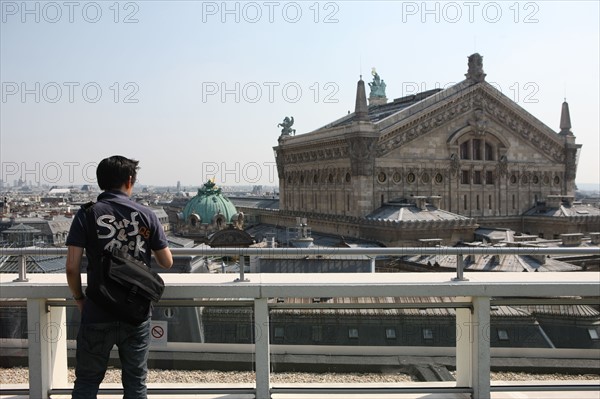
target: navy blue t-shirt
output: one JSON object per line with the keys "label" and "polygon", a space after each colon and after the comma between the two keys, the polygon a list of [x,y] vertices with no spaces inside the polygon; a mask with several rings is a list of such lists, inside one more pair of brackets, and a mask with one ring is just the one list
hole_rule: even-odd
{"label": "navy blue t-shirt", "polygon": [[[127,247],[130,255],[142,260],[148,265],[150,265],[152,250],[160,250],[166,248],[168,244],[163,228],[154,212],[148,208],[129,199],[126,193],[119,190],[102,192],[98,197],[91,210],[96,222],[98,238],[99,250]],[[66,242],[66,246],[75,246],[87,249],[90,244],[87,232],[87,218],[88,214],[84,209],[80,209],[73,220]],[[96,306],[91,300],[86,300],[82,314],[82,323],[90,323],[114,321],[115,317]],[[85,250],[88,257],[88,264],[90,264],[89,251]]]}

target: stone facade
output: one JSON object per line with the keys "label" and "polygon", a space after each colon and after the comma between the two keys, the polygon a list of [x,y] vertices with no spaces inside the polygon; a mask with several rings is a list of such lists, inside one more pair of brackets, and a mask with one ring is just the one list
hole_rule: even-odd
{"label": "stone facade", "polygon": [[362,218],[390,201],[418,196],[440,197],[439,208],[476,219],[520,216],[550,195],[573,196],[575,187],[576,161],[579,148],[569,124],[561,122],[561,131],[557,134],[487,82],[482,68],[481,57],[476,54],[469,58],[469,70],[465,80],[445,90],[436,90],[396,100],[387,104],[366,106],[363,81],[359,81],[356,105],[357,111],[313,132],[280,138],[278,146],[274,147],[279,174],[280,206],[281,211],[293,211]]}

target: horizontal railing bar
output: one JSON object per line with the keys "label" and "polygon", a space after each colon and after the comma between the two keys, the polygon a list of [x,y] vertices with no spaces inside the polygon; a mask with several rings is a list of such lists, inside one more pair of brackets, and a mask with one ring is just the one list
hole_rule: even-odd
{"label": "horizontal railing bar", "polygon": [[[228,301],[222,301],[220,300],[214,301],[177,300],[165,299],[154,305],[155,308],[166,307],[217,307],[249,307],[253,306],[254,302],[245,300],[235,301],[236,300]],[[47,306],[53,307],[72,306],[76,306],[76,302],[72,300],[63,301],[49,300],[46,303]],[[25,304],[26,307],[26,302],[20,301]],[[1,300],[0,304],[2,304]]]}
{"label": "horizontal railing bar", "polygon": [[518,385],[497,385],[491,384],[489,389],[493,392],[520,392],[543,391],[550,391],[554,392],[559,391],[593,391],[600,390],[600,384],[595,383],[585,384],[569,384],[567,380],[565,384],[548,384],[538,385],[534,384],[526,385],[528,384]]}
{"label": "horizontal railing bar", "polygon": [[[273,303],[269,304],[269,308],[276,309],[308,309],[312,308],[319,309],[402,309],[435,308],[472,308],[471,302],[451,302],[441,303],[421,302],[407,303],[403,304],[399,303],[364,303],[360,304],[356,303],[324,303],[319,303],[304,304]],[[600,305],[600,297],[597,298],[527,298],[493,299],[490,302],[491,306],[546,305]],[[160,301],[155,307],[177,306],[182,307],[249,307],[253,306],[253,301],[210,301],[176,300],[165,299]],[[24,300],[14,300],[0,299],[0,307],[26,307],[28,303]],[[72,300],[60,301],[50,300],[45,303],[50,307],[76,306],[76,302]]]}
{"label": "horizontal railing bar", "polygon": [[[220,394],[253,395],[255,392],[255,388],[225,388],[227,387],[219,388],[208,387],[206,388],[156,388],[148,387],[147,390],[148,395],[167,395],[171,394],[184,395],[198,395],[202,394],[206,395],[209,394],[213,395]],[[123,395],[123,388],[100,388],[98,392],[99,395]],[[60,388],[56,389],[52,389],[48,392],[52,395],[68,395],[72,394],[72,389],[64,388]],[[0,393],[4,394],[4,390],[0,389]]]}
{"label": "horizontal railing bar", "polygon": [[271,393],[282,394],[288,393],[299,394],[354,394],[359,395],[370,394],[419,393],[430,393],[434,394],[449,393],[473,393],[473,389],[466,387],[436,387],[432,386],[412,387],[407,386],[381,387],[360,387],[355,385],[343,387],[308,387],[304,386],[300,387],[271,387]]}
{"label": "horizontal railing bar", "polygon": [[[401,247],[379,248],[337,248],[329,247],[307,248],[171,248],[172,255],[189,256],[222,256],[241,255],[248,256],[252,255],[261,256],[308,256],[313,255],[317,256],[354,255],[358,256],[362,255],[371,256],[383,255],[390,256],[419,255],[523,255],[600,255],[600,248],[592,247],[538,247],[528,246],[526,247]],[[66,255],[68,248],[0,248],[0,256],[9,255],[36,255],[40,256],[57,255]]]}
{"label": "horizontal railing bar", "polygon": [[413,303],[370,303],[332,303],[292,304],[278,303],[269,304],[269,308],[276,309],[357,309],[411,309],[434,308],[472,308],[472,303],[468,302],[456,302],[440,303],[422,302],[420,303],[417,302]]}
{"label": "horizontal railing bar", "polygon": [[22,397],[27,397],[29,393],[29,389],[25,388],[21,389],[22,388],[13,389],[15,388],[1,388],[0,386],[0,395],[3,396],[13,395],[19,397],[24,396]]}
{"label": "horizontal railing bar", "polygon": [[[384,387],[376,388],[348,387],[344,388],[328,387],[282,387],[272,386],[271,393],[320,394],[326,393],[337,394],[362,394],[371,393],[375,394],[404,393],[472,393],[473,389],[462,387]],[[567,383],[558,384],[530,385],[490,385],[491,392],[520,392],[543,391],[592,391],[600,389],[600,384],[571,384]],[[148,387],[148,394],[159,395],[166,395],[171,394],[178,395],[201,394],[254,394],[254,388],[156,388]],[[28,389],[0,388],[0,395],[28,395]],[[119,395],[123,393],[123,389],[100,389],[99,394],[110,395]],[[72,389],[51,389],[49,393],[53,395],[68,395],[72,393]]]}

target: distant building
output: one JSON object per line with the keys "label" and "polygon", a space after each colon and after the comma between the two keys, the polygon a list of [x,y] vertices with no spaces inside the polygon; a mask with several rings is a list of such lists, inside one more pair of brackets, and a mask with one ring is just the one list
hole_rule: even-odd
{"label": "distant building", "polygon": [[[468,333],[466,327],[457,325],[455,309],[442,306],[451,299],[440,297],[426,298],[430,304],[440,303],[440,308],[420,309],[417,304],[424,298],[399,297],[373,298],[282,298],[270,299],[275,308],[271,311],[270,342],[283,345],[412,346],[455,347],[457,339]],[[566,306],[492,306],[489,329],[490,347],[535,348],[600,348],[598,320],[600,313],[590,305]],[[222,308],[209,306],[202,309],[203,335],[206,343],[252,343],[252,310],[248,308]],[[370,303],[385,303],[392,306],[388,309],[376,309],[360,308],[339,310],[326,305],[355,304],[365,305]],[[324,305],[314,309],[275,307],[285,305],[305,305],[310,303]]]}
{"label": "distant building", "polygon": [[[371,84],[371,100],[368,106],[363,79],[358,81],[355,111],[309,133],[293,135],[282,132],[275,147],[280,199],[278,217],[307,216],[314,230],[382,240],[386,245],[402,245],[420,238],[441,238],[446,245],[462,240],[472,240],[477,225],[498,226],[538,233],[541,220],[532,218],[526,213],[538,205],[553,206],[556,197],[569,198],[574,196],[578,154],[581,148],[572,132],[568,104],[563,102],[558,133],[545,125],[486,81],[481,55],[474,54],[469,57],[466,79],[446,89],[436,89],[387,102],[379,74]],[[403,202],[413,204],[422,210],[421,215],[411,211],[414,221],[398,212],[387,213],[391,205]],[[588,216],[578,221],[578,228],[593,232],[600,219]],[[429,213],[432,208],[456,215],[441,222]],[[559,223],[553,234],[568,232],[567,224]],[[373,98],[375,86],[380,93]]]}
{"label": "distant building", "polygon": [[250,246],[253,242],[252,238],[242,230],[244,223],[244,214],[238,211],[231,201],[221,193],[221,189],[217,187],[213,181],[209,180],[202,188],[198,189],[198,193],[186,203],[182,210],[177,216],[175,234],[184,237],[191,238],[198,242],[206,243],[212,246]]}
{"label": "distant building", "polygon": [[0,222],[0,232],[2,232],[2,237],[5,242],[10,236],[12,240],[17,239],[18,235],[13,237],[12,233],[16,229],[20,229],[24,226],[31,228],[38,232],[32,238],[28,245],[43,245],[62,246],[64,244],[73,219],[59,215],[55,216],[51,215],[44,217],[24,217],[5,219]]}

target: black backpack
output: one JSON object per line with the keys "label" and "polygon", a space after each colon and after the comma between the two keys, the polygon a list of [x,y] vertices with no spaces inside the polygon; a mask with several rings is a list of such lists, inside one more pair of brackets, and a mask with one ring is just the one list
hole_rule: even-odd
{"label": "black backpack", "polygon": [[164,282],[158,273],[154,272],[143,262],[130,255],[126,250],[122,251],[116,248],[111,251],[100,249],[92,203],[83,206],[86,212],[87,232],[90,246],[93,250],[88,255],[89,262],[88,269],[88,284],[85,295],[98,306],[114,316],[119,320],[134,325],[138,325],[148,319],[153,303],[159,302],[164,290]]}

